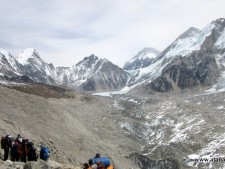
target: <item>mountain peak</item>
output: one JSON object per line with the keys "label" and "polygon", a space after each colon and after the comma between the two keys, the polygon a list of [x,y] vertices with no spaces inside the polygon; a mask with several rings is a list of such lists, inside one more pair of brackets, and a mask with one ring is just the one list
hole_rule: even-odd
{"label": "mountain peak", "polygon": [[151,59],[151,58],[155,58],[156,56],[157,55],[161,52],[159,51],[154,48],[148,47],[143,48],[141,51],[137,52],[139,53],[132,58],[145,59],[147,57]]}
{"label": "mountain peak", "polygon": [[5,55],[9,55],[9,52],[1,48],[0,49],[0,53],[1,53]]}
{"label": "mountain peak", "polygon": [[0,48],[0,53],[4,55],[7,59],[11,58],[15,59],[13,55],[9,52],[4,49]]}
{"label": "mountain peak", "polygon": [[153,61],[160,53],[159,51],[154,48],[148,47],[143,48],[141,51],[140,51],[132,58],[128,61],[126,62],[123,68],[126,70],[133,70],[143,68],[148,66],[153,63]]}
{"label": "mountain peak", "polygon": [[224,23],[225,22],[225,18],[219,18],[215,20],[212,22],[219,23]]}
{"label": "mountain peak", "polygon": [[179,39],[183,39],[194,36],[195,35],[201,31],[200,29],[193,27],[191,27],[182,34],[177,38]]}
{"label": "mountain peak", "polygon": [[224,29],[225,25],[225,19],[224,18],[220,18],[218,19],[217,19],[211,22],[210,25],[215,28],[216,31],[220,31]]}
{"label": "mountain peak", "polygon": [[92,60],[97,60],[98,58],[96,55],[92,54],[91,55],[84,58],[84,60],[89,60],[87,59]]}
{"label": "mountain peak", "polygon": [[17,59],[19,63],[21,63],[23,65],[29,64],[28,61],[30,58],[37,58],[35,59],[43,61],[42,60],[40,57],[40,56],[34,48],[28,48],[24,50],[24,52],[23,50],[21,54],[19,54]]}
{"label": "mountain peak", "polygon": [[75,65],[83,65],[81,64],[87,65],[91,65],[98,60],[100,59],[96,56],[97,55],[91,54],[91,55],[86,57]]}

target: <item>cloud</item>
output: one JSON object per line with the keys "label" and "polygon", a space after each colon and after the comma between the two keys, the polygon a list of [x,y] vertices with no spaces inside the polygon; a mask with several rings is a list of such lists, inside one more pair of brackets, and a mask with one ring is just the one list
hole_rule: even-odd
{"label": "cloud", "polygon": [[223,6],[225,6],[224,0],[182,0],[171,0],[167,1],[163,0],[142,0],[138,1],[134,0],[89,0],[85,1],[73,0],[42,0],[38,1],[32,0],[9,0],[0,2],[1,9],[0,14],[1,31],[0,48],[4,48],[16,55],[22,50],[28,47],[34,47],[40,54],[43,59],[50,63],[51,62],[57,66],[71,66],[75,64],[85,57],[93,53],[102,58],[106,58],[122,67],[124,62],[131,58],[140,50],[145,47],[154,47],[159,50],[163,50],[182,33],[190,27],[195,26],[201,28],[207,25],[213,20],[224,16]]}

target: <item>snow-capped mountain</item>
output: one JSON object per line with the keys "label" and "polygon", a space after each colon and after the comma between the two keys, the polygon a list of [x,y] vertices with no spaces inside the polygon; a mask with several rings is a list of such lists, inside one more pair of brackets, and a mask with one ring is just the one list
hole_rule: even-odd
{"label": "snow-capped mountain", "polygon": [[194,88],[203,86],[209,86],[215,84],[221,76],[224,69],[224,37],[225,19],[220,18],[214,21],[201,30],[194,28],[189,29],[181,35],[168,47],[159,55],[155,62],[148,67],[140,71],[136,79],[145,77],[145,82],[144,86],[145,90],[150,91],[154,90],[157,91],[162,92],[174,90],[174,91],[187,88]]}
{"label": "snow-capped mountain", "polygon": [[22,71],[23,75],[29,76],[30,77],[36,82],[38,82],[50,84],[59,84],[59,83],[56,71],[53,65],[54,64],[48,64],[42,60],[42,59],[35,49],[31,48],[27,48],[29,49],[24,50],[18,57],[17,59],[20,64],[23,65]]}
{"label": "snow-capped mountain", "polygon": [[3,49],[0,49],[0,72],[5,75],[8,76],[22,75],[20,74],[20,69],[22,65],[21,66],[18,62],[10,53]]}
{"label": "snow-capped mountain", "polygon": [[88,56],[90,57],[86,57],[81,61],[72,67],[72,71],[69,79],[69,83],[72,85],[76,86],[80,86],[83,90],[88,91],[114,90],[123,88],[126,84],[129,78],[129,76],[124,70],[117,66],[112,63],[106,59],[99,59],[97,56],[93,55]]}
{"label": "snow-capped mountain", "polygon": [[124,70],[105,59],[99,59],[97,56],[93,55],[86,57],[81,61],[75,65],[71,67],[58,67],[56,68],[51,64],[46,63],[40,56],[37,51],[32,48],[28,48],[21,53],[16,59],[10,54],[7,51],[1,50],[0,56],[1,56],[0,64],[0,68],[1,76],[7,75],[7,79],[13,79],[21,81],[21,79],[25,79],[25,81],[32,81],[42,83],[58,85],[64,85],[69,86],[83,90],[88,91],[94,91],[117,90],[122,88],[126,85],[129,78],[129,74]]}
{"label": "snow-capped mountain", "polygon": [[123,68],[123,69],[128,70],[134,70],[147,67],[154,62],[155,58],[161,53],[159,51],[153,48],[147,48],[147,47],[143,49],[137,53],[138,54],[133,57],[133,58],[126,62]]}

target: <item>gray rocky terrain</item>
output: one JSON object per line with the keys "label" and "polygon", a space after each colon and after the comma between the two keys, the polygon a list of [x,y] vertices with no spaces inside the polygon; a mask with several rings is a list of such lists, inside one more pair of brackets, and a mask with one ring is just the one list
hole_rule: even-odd
{"label": "gray rocky terrain", "polygon": [[[224,128],[225,96],[223,92],[217,93],[207,93],[188,91],[181,93],[170,92],[161,94],[155,93],[148,95],[139,94],[139,97],[124,95],[115,95],[112,97],[93,96],[76,92],[68,89],[64,91],[50,87],[45,89],[45,95],[23,91],[19,88],[11,85],[12,87],[0,86],[0,113],[1,117],[0,122],[0,131],[2,135],[9,134],[15,136],[19,133],[24,136],[33,140],[36,145],[43,143],[51,148],[51,156],[50,160],[63,164],[71,165],[77,167],[91,158],[98,152],[103,155],[108,156],[113,160],[116,169],[148,169],[153,168],[158,169],[169,168],[178,169],[182,168],[186,169],[203,168],[225,168],[225,160],[216,162],[211,159],[224,159],[225,145]],[[46,93],[55,93],[61,93],[61,95],[46,95]],[[195,160],[207,159],[212,161],[204,162]],[[22,88],[29,88],[25,84]]]}
{"label": "gray rocky terrain", "polygon": [[[124,137],[124,133],[118,125],[116,121],[110,118],[111,114],[108,105],[112,104],[112,99],[90,96],[73,92],[73,98],[67,98],[63,97],[59,98],[47,98],[31,94],[26,93],[0,86],[0,117],[0,131],[1,135],[10,134],[15,136],[19,133],[23,136],[32,140],[37,145],[43,143],[51,148],[51,160],[52,160],[62,163],[68,163],[76,165],[79,165],[85,162],[94,156],[96,152],[109,156],[112,158],[116,166],[121,166],[118,168],[135,168],[134,165],[130,159],[125,158],[131,152],[138,148],[139,146],[136,142],[128,138]],[[46,89],[45,93],[52,93],[55,91]],[[29,88],[25,84],[24,88]]]}

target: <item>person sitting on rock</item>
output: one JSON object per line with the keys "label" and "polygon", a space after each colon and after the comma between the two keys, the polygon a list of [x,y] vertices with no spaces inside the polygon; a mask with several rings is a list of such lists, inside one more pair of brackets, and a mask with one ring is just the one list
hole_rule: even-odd
{"label": "person sitting on rock", "polygon": [[40,155],[40,159],[45,160],[43,161],[47,161],[50,156],[50,152],[48,148],[43,145],[41,145]]}

